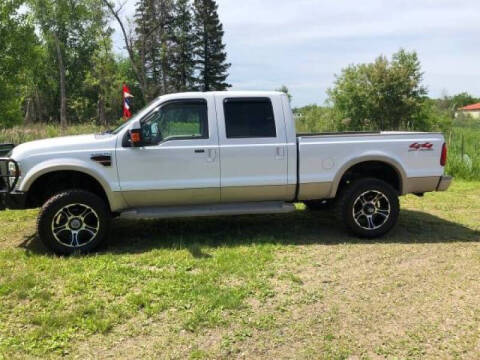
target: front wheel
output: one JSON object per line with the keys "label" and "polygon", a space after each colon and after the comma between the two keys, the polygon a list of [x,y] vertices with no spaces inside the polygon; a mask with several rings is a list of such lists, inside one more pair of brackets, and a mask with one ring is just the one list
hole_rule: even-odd
{"label": "front wheel", "polygon": [[97,247],[104,239],[108,233],[110,219],[110,215],[106,203],[95,194],[81,190],[69,190],[58,194],[54,196],[44,204],[39,215],[37,225],[39,237],[46,247],[58,254],[86,253]]}
{"label": "front wheel", "polygon": [[344,222],[347,228],[356,235],[365,238],[374,238],[379,237],[389,232],[396,224],[398,220],[400,205],[399,207],[398,193],[388,184],[380,180],[372,178],[367,178],[358,180],[349,185],[342,193],[337,201],[336,214],[338,219]]}

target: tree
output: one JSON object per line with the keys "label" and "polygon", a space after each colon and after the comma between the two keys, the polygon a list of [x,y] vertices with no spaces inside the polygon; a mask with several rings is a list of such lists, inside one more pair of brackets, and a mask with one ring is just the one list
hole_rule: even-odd
{"label": "tree", "polygon": [[92,57],[92,68],[88,72],[84,82],[86,95],[96,99],[97,109],[97,118],[99,123],[106,126],[110,124],[109,118],[116,120],[120,118],[121,102],[120,89],[124,81],[118,67],[118,64],[111,50],[111,30],[100,33],[98,41],[99,46],[96,50]]}
{"label": "tree", "polygon": [[421,123],[420,115],[422,114],[423,104],[425,100],[426,89],[422,84],[423,73],[421,71],[421,65],[415,52],[409,53],[402,49],[389,60],[383,56],[378,57],[374,63],[356,65],[352,65],[342,70],[341,75],[337,77],[333,88],[328,90],[329,100],[333,105],[335,110],[344,119],[343,123],[346,128],[354,130],[361,129],[387,129],[416,128],[417,123]]}
{"label": "tree", "polygon": [[175,6],[175,13],[173,35],[174,39],[172,53],[172,60],[170,73],[172,85],[175,91],[186,91],[195,89],[195,74],[194,45],[195,37],[192,28],[192,11],[189,0],[177,0]]}
{"label": "tree", "polygon": [[41,32],[43,41],[58,69],[58,83],[60,108],[59,113],[62,127],[67,126],[67,94],[79,95],[86,74],[91,65],[91,58],[97,46],[97,36],[99,28],[105,26],[102,20],[104,18],[103,9],[100,2],[96,0],[30,0],[29,2],[35,19]]}
{"label": "tree", "polygon": [[161,81],[160,85],[161,93],[156,95],[162,95],[173,91],[171,84],[170,74],[173,61],[172,60],[173,55],[172,52],[173,46],[175,39],[173,31],[175,22],[173,13],[174,9],[174,0],[158,0],[158,26],[154,35],[160,46],[160,61]]}
{"label": "tree", "polygon": [[135,36],[134,40],[130,40],[132,43],[132,51],[135,51],[136,57],[131,58],[132,66],[136,63],[141,73],[139,81],[145,101],[149,101],[152,97],[155,91],[152,87],[152,83],[151,78],[156,76],[159,71],[156,67],[158,66],[158,61],[156,53],[158,52],[158,45],[154,38],[153,33],[156,29],[157,19],[154,0],[141,0],[136,3],[135,20]]}
{"label": "tree", "polygon": [[36,122],[49,121],[58,117],[58,69],[55,63],[54,54],[46,47],[44,42],[39,41],[35,47],[35,56],[28,67],[28,79],[25,85],[25,106],[24,124],[30,124]]}
{"label": "tree", "polygon": [[332,108],[315,105],[308,105],[300,108],[294,109],[294,115],[296,122],[296,130],[300,133],[306,133],[333,132],[338,131],[338,122],[335,121],[336,117],[334,116]]}
{"label": "tree", "polygon": [[134,49],[138,55],[138,61],[142,74],[145,97],[147,101],[159,95],[167,93],[172,89],[170,76],[172,64],[172,53],[174,38],[173,32],[174,24],[173,5],[173,0],[141,0],[137,2],[135,17],[135,32]]}
{"label": "tree", "polygon": [[223,41],[224,30],[217,13],[218,6],[214,0],[194,0],[193,7],[194,21],[193,19],[195,53],[196,59],[196,68],[199,73],[199,77],[197,81],[199,89],[203,91],[220,90],[224,90],[231,86],[226,81],[228,75],[227,71],[231,64],[226,62],[227,55],[225,49],[225,45]]}
{"label": "tree", "polygon": [[480,102],[480,99],[475,97],[470,94],[466,92],[462,92],[453,96],[449,96],[445,94],[442,98],[436,100],[436,104],[439,109],[448,113],[451,118],[454,119],[458,109],[462,107]]}
{"label": "tree", "polygon": [[67,5],[64,1],[57,2],[49,0],[33,0],[31,4],[34,10],[36,20],[40,27],[45,41],[53,46],[56,56],[59,80],[60,98],[60,122],[62,127],[66,127],[67,123],[66,106],[67,101],[66,96],[66,72],[64,58],[64,48],[67,42],[68,31],[69,9]]}
{"label": "tree", "polygon": [[121,14],[123,7],[126,3],[121,4],[116,6],[113,1],[105,0],[101,0],[105,6],[106,6],[110,13],[117,22],[121,30],[126,50],[127,50],[129,58],[129,63],[133,72],[138,83],[138,86],[141,92],[143,102],[146,102],[148,97],[148,91],[146,79],[145,72],[142,65],[143,63],[139,58],[136,52],[134,44],[134,39],[132,35],[127,32],[127,29],[121,17]]}
{"label": "tree", "polygon": [[29,73],[31,64],[35,62],[38,40],[35,35],[33,26],[29,21],[27,16],[20,11],[23,1],[17,0],[3,0],[0,4],[0,112],[1,116],[0,119],[2,126],[10,126],[21,122],[22,116],[22,104],[24,99],[25,89],[29,82]]}
{"label": "tree", "polygon": [[480,99],[475,97],[470,94],[467,93],[467,92],[463,92],[458,94],[451,97],[451,104],[454,109],[457,110],[458,108],[473,104],[480,102]]}

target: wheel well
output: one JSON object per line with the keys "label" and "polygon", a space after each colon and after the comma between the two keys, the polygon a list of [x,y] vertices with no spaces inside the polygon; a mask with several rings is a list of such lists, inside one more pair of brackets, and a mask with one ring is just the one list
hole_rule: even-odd
{"label": "wheel well", "polygon": [[87,174],[77,171],[55,171],[43,175],[36,179],[28,191],[27,200],[27,206],[33,208],[42,206],[43,204],[55,194],[65,190],[74,189],[79,189],[88,191],[94,193],[102,199],[109,205],[108,198],[101,184],[93,177]]}
{"label": "wheel well", "polygon": [[365,161],[357,164],[348,169],[344,174],[341,179],[337,190],[337,194],[341,192],[343,188],[353,181],[362,178],[375,178],[384,181],[390,185],[400,193],[402,192],[402,186],[401,177],[397,169],[390,164],[380,161]]}

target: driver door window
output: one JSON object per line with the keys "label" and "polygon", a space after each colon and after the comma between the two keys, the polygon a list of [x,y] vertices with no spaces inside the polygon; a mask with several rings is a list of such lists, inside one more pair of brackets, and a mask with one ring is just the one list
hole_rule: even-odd
{"label": "driver door window", "polygon": [[203,101],[183,101],[167,104],[157,109],[145,117],[141,122],[142,136],[145,146],[153,146],[171,140],[208,139],[208,125],[207,104]]}

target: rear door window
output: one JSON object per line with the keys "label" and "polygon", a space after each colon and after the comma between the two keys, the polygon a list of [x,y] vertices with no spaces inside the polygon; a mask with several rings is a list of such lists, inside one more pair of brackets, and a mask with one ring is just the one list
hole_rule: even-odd
{"label": "rear door window", "polygon": [[229,98],[224,100],[224,109],[226,133],[226,138],[276,138],[276,133],[275,120],[271,100],[268,98]]}

